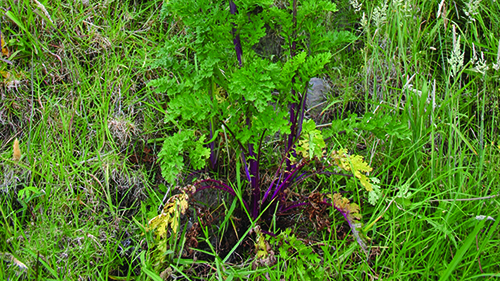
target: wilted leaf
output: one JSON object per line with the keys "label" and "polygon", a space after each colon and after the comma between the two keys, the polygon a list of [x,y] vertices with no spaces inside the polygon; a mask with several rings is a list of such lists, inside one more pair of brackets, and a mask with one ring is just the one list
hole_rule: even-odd
{"label": "wilted leaf", "polygon": [[348,199],[342,196],[338,193],[331,195],[327,196],[332,200],[332,204],[336,210],[340,212],[344,217],[348,223],[351,229],[352,233],[355,237],[358,243],[365,253],[368,255],[368,249],[364,238],[362,233],[360,233],[358,229],[360,229],[362,225],[360,221],[361,217],[359,210],[360,210],[358,205],[354,203],[350,203]]}
{"label": "wilted leaf", "polygon": [[259,226],[256,226],[253,230],[256,232],[257,240],[255,244],[255,248],[256,254],[253,264],[253,268],[260,266],[266,266],[268,267],[274,265],[276,261],[273,249],[272,251],[269,242],[265,238]]}
{"label": "wilted leaf", "polygon": [[4,56],[9,57],[10,55],[10,53],[6,46],[6,44],[4,40],[3,33],[2,35],[0,30],[1,51],[1,52]]}
{"label": "wilted leaf", "polygon": [[373,190],[370,180],[366,175],[362,174],[362,172],[370,172],[373,170],[364,160],[362,156],[358,155],[354,155],[352,156],[348,154],[346,149],[342,149],[338,151],[334,151],[331,155],[337,166],[346,171],[352,171],[355,177],[359,179],[361,183],[365,188],[369,192]]}
{"label": "wilted leaf", "polygon": [[161,239],[166,237],[169,226],[171,228],[174,235],[176,234],[179,228],[179,219],[181,214],[185,214],[188,207],[188,196],[186,193],[182,193],[173,196],[168,200],[163,209],[160,215],[155,217],[149,221],[149,229],[156,229],[157,238]]}

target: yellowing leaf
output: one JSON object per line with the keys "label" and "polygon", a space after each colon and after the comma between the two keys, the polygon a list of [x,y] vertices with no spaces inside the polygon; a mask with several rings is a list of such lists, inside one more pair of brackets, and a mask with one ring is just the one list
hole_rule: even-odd
{"label": "yellowing leaf", "polygon": [[256,232],[257,240],[255,244],[256,254],[256,259],[263,259],[267,258],[270,253],[269,254],[270,246],[268,242],[267,242],[259,226],[255,226],[254,231]]}
{"label": "yellowing leaf", "polygon": [[330,194],[329,194],[326,196],[332,200],[332,204],[336,207],[342,210],[346,210],[346,209],[349,205],[350,201],[346,198],[341,196],[340,193],[336,193],[332,195]]}
{"label": "yellowing leaf", "polygon": [[177,234],[179,227],[179,219],[181,214],[185,214],[188,207],[188,196],[186,193],[182,193],[173,196],[168,200],[163,209],[160,215],[155,217],[149,221],[149,229],[156,229],[156,235],[158,239],[165,238],[169,227],[171,228],[174,235]]}
{"label": "yellowing leaf", "polygon": [[4,71],[0,71],[0,75],[6,80],[12,75],[8,72]]}
{"label": "yellowing leaf", "polygon": [[162,213],[149,221],[149,225],[150,229],[156,229],[157,238],[158,237],[165,237],[167,228],[170,223],[170,218],[169,214],[164,214]]}
{"label": "yellowing leaf", "polygon": [[352,171],[355,177],[358,178],[367,191],[372,191],[373,189],[369,178],[363,173],[370,172],[373,170],[364,160],[362,156],[356,155],[351,156],[347,154],[347,149],[341,149],[341,150],[333,152],[331,156],[335,162],[337,166],[346,171]]}
{"label": "yellowing leaf", "polygon": [[372,171],[372,169],[365,161],[364,163],[363,157],[359,155],[357,155],[349,157],[350,162],[353,170],[356,171],[368,172]]}
{"label": "yellowing leaf", "polygon": [[1,51],[1,52],[4,56],[9,57],[10,55],[9,51],[6,47],[5,40],[4,42],[3,33],[2,35],[0,30]]}
{"label": "yellowing leaf", "polygon": [[350,203],[349,199],[343,197],[339,194],[341,193],[336,193],[332,195],[330,194],[326,196],[332,200],[332,205],[337,209],[342,212],[346,214],[348,219],[349,218],[355,220],[360,220],[361,218],[360,210],[359,205],[358,205],[354,203]]}
{"label": "yellowing leaf", "polygon": [[365,188],[368,192],[374,191],[373,190],[373,189],[369,179],[367,176],[362,174],[358,172],[356,176],[360,181],[361,183]]}
{"label": "yellowing leaf", "polygon": [[323,138],[321,131],[317,130],[315,124],[313,120],[309,120],[303,124],[303,129],[298,145],[296,149],[297,153],[303,155],[301,156],[307,159],[312,159],[315,157],[321,158],[323,155],[323,150],[326,145]]}
{"label": "yellowing leaf", "polygon": [[298,149],[297,147],[297,152],[302,155],[303,158],[309,158],[309,142],[308,142],[304,140],[299,140]]}

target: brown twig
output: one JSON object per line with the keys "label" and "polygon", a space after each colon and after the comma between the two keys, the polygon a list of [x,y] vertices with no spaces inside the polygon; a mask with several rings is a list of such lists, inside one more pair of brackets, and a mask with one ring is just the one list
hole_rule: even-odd
{"label": "brown twig", "polygon": [[[480,258],[479,256],[477,257],[478,261],[479,268],[482,274],[483,273],[484,273],[482,269],[481,262],[480,263]],[[477,251],[479,251],[478,238],[476,234],[476,247]]]}
{"label": "brown twig", "polygon": [[500,195],[494,195],[490,196],[482,197],[472,198],[454,199],[440,199],[430,200],[427,202],[433,202],[450,201],[471,201],[482,200],[491,199],[500,196]]}

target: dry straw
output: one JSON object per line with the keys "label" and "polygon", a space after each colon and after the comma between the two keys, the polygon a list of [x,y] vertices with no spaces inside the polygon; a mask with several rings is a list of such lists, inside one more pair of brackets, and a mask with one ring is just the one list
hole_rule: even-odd
{"label": "dry straw", "polygon": [[53,20],[52,20],[50,15],[43,4],[42,4],[38,1],[37,0],[33,0],[33,1],[35,4],[42,12],[52,24],[54,24]]}
{"label": "dry straw", "polygon": [[13,149],[13,160],[15,161],[19,161],[21,158],[21,152],[19,142],[17,138],[14,140]]}

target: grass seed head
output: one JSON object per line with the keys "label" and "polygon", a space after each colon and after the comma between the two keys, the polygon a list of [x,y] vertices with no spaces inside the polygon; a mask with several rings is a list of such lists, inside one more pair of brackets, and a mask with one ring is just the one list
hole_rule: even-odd
{"label": "grass seed head", "polygon": [[461,51],[460,44],[460,36],[459,34],[457,39],[456,34],[456,29],[454,25],[453,28],[453,50],[448,61],[450,65],[451,69],[451,76],[454,77],[460,72],[463,66],[464,57],[464,53]]}
{"label": "grass seed head", "polygon": [[471,0],[466,3],[465,2],[465,7],[463,10],[465,14],[469,19],[471,22],[475,21],[475,18],[478,14],[479,16],[479,6],[481,2],[481,0]]}

